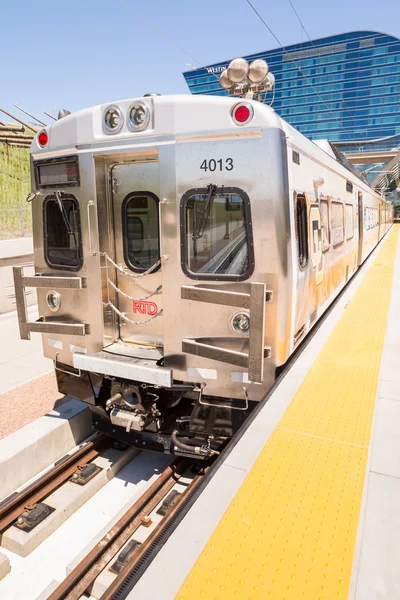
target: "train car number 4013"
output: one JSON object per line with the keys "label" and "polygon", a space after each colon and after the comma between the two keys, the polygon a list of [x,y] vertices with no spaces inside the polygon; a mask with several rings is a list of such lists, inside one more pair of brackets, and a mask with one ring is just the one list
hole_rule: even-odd
{"label": "train car number 4013", "polygon": [[225,160],[221,158],[222,159],[204,159],[201,164],[200,169],[204,170],[205,172],[209,171],[213,172],[217,170],[222,171],[224,170],[229,171],[233,170],[234,166],[232,158],[226,158]]}

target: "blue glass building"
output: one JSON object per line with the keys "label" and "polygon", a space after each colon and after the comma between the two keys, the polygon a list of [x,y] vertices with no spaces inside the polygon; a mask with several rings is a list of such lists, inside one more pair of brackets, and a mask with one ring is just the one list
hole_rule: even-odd
{"label": "blue glass building", "polygon": [[[276,85],[273,106],[277,113],[309,138],[314,139],[328,139],[332,142],[345,142],[349,152],[354,141],[354,151],[370,141],[389,136],[399,136],[374,144],[374,149],[386,149],[400,143],[400,40],[392,36],[372,31],[360,31],[336,35],[281,48],[258,53],[245,57],[249,62],[257,58],[265,59],[276,79]],[[184,76],[191,92],[197,94],[227,95],[227,91],[220,86],[218,78],[221,71],[229,64],[228,60],[207,67],[185,72]],[[270,101],[273,95],[269,92]]]}
{"label": "blue glass building", "polygon": [[[250,62],[257,58],[265,59],[276,79],[275,91],[269,92],[266,102],[271,103],[276,112],[310,139],[328,139],[337,145],[343,153],[364,153],[399,149],[400,161],[400,40],[390,35],[371,31],[358,31],[322,38],[272,50],[261,52],[244,57]],[[225,95],[229,93],[219,85],[219,74],[229,65],[230,59],[207,67],[185,72],[184,76],[192,94]],[[390,161],[380,162],[375,165],[370,161],[365,164],[359,163],[357,167],[364,171],[371,183]],[[390,185],[399,187],[400,181]]]}

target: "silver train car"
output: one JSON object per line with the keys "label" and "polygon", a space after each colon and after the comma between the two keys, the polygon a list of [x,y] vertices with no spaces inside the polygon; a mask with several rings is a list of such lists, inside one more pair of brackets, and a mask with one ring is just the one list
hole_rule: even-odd
{"label": "silver train car", "polygon": [[[269,107],[253,100],[225,97],[148,95],[142,98],[105,104],[64,116],[40,132],[32,143],[32,200],[35,274],[27,277],[19,266],[14,273],[21,338],[28,339],[31,332],[42,332],[44,355],[53,360],[60,392],[79,398],[91,407],[94,427],[121,441],[151,450],[184,455],[211,456],[231,437],[270,388],[277,373],[393,223],[393,208],[367,185],[328,142],[310,142]],[[40,319],[28,321],[24,288],[37,288]]]}

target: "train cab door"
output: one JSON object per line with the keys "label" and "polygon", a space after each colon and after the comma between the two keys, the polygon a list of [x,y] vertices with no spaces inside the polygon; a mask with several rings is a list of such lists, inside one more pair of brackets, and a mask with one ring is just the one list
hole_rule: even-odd
{"label": "train cab door", "polygon": [[108,264],[107,271],[109,296],[115,324],[115,338],[132,346],[154,349],[162,348],[162,310],[159,205],[159,182],[158,161],[147,161],[128,164],[115,165],[111,170],[111,189],[114,230],[114,262],[116,266]]}
{"label": "train cab door", "polygon": [[358,229],[359,233],[358,250],[358,267],[362,263],[363,255],[363,236],[364,232],[363,221],[363,196],[362,192],[358,192]]}

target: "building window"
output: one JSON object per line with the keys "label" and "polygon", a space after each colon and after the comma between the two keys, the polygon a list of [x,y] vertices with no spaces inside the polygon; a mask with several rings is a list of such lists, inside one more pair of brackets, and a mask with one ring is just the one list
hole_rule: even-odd
{"label": "building window", "polygon": [[331,205],[331,228],[332,244],[334,247],[340,245],[344,240],[344,213],[343,204],[338,202],[333,201]]}
{"label": "building window", "polygon": [[144,272],[156,264],[160,257],[159,228],[159,202],[157,197],[153,194],[149,192],[135,192],[128,195],[124,200],[122,204],[122,218],[124,245],[124,255],[125,261],[131,270],[138,272]]}
{"label": "building window", "polygon": [[308,260],[308,236],[307,213],[307,202],[305,196],[301,195],[298,195],[296,205],[296,223],[298,247],[299,266],[302,270],[307,266]]}
{"label": "building window", "polygon": [[347,240],[351,239],[354,235],[354,210],[353,205],[349,204],[346,204],[346,238]]}
{"label": "building window", "polygon": [[82,249],[79,205],[77,199],[73,196],[59,193],[58,202],[54,195],[46,196],[43,207],[44,213],[44,248],[45,260],[49,267],[62,269],[79,270],[82,266]]}
{"label": "building window", "polygon": [[207,279],[218,280],[222,279],[241,280],[248,278],[252,273],[254,266],[254,261],[251,224],[250,203],[246,194],[237,188],[217,188],[209,185],[207,189],[195,190],[190,190],[183,196],[181,204],[182,264],[183,271],[190,277],[197,279]]}
{"label": "building window", "polygon": [[324,200],[321,200],[320,205],[321,222],[322,228],[322,251],[325,252],[329,249],[330,245],[329,236],[329,215],[328,202]]}

